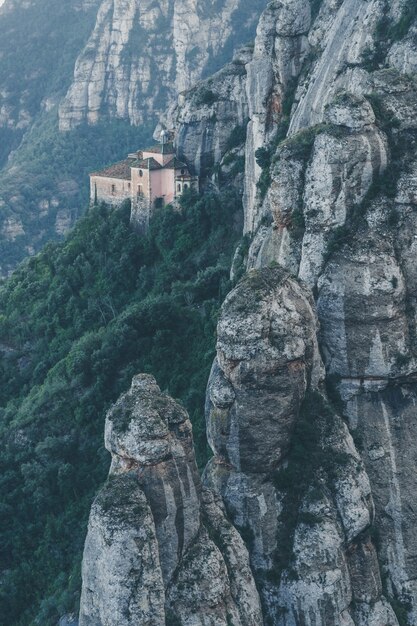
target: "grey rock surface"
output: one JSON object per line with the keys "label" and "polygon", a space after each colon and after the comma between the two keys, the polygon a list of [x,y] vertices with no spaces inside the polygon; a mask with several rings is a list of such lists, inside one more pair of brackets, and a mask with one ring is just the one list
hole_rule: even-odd
{"label": "grey rock surface", "polygon": [[195,174],[205,178],[213,174],[214,165],[222,163],[223,158],[228,153],[230,162],[243,154],[246,137],[246,128],[248,120],[248,105],[246,93],[246,66],[252,56],[252,50],[249,46],[239,50],[235,55],[233,61],[208,79],[200,82],[196,86],[180,95],[178,105],[164,122],[169,126],[173,125],[177,128],[176,143],[179,157],[187,162]]}
{"label": "grey rock surface", "polygon": [[94,124],[104,116],[127,119],[134,125],[139,125],[154,115],[161,114],[176,101],[178,94],[189,88],[197,81],[230,59],[234,46],[245,43],[253,34],[259,14],[266,4],[263,0],[256,0],[249,9],[243,0],[227,0],[216,4],[189,0],[102,0],[98,10],[96,23],[85,48],[80,54],[75,65],[73,81],[60,107],[60,128],[66,131],[84,121]]}
{"label": "grey rock surface", "polygon": [[311,23],[310,4],[308,0],[286,0],[270,2],[262,15],[258,25],[253,57],[247,68],[248,77],[247,84],[247,94],[249,109],[249,120],[246,146],[245,177],[245,186],[243,200],[245,212],[245,232],[253,232],[259,224],[257,183],[262,172],[256,161],[255,152],[269,142],[276,132],[276,126],[283,114],[286,102],[294,81],[299,75],[304,60],[308,52],[307,33]]}
{"label": "grey rock surface", "polygon": [[83,560],[83,587],[80,612],[80,626],[92,626],[98,624],[105,626],[120,624],[133,625],[139,623],[155,626],[160,626],[164,619],[164,588],[159,560],[156,532],[151,511],[134,475],[130,473],[112,478],[99,494],[92,508]]}
{"label": "grey rock surface", "polygon": [[[228,143],[233,127],[247,124],[244,183],[245,232],[250,240],[246,275],[225,298],[218,325],[217,352],[208,384],[206,406],[208,440],[214,453],[200,482],[194,462],[190,424],[182,408],[162,394],[150,378],[140,377],[109,413],[105,434],[116,479],[133,473],[153,519],[164,592],[164,613],[184,625],[301,626],[417,626],[416,460],[417,348],[417,137],[416,26],[408,0],[323,0],[313,12],[307,0],[279,0],[268,3],[260,20],[253,52],[246,49],[231,65],[181,96],[178,109],[171,108],[164,121],[177,119],[180,150],[200,173],[218,163],[220,169],[231,154]],[[263,147],[264,170],[258,165],[254,152]],[[243,157],[242,145],[232,154]],[[380,37],[382,27],[388,29],[386,39]]]}
{"label": "grey rock surface", "polygon": [[397,624],[394,613],[383,596],[379,564],[369,531],[374,519],[374,507],[368,475],[347,427],[330,408],[322,391],[323,371],[316,338],[317,322],[309,290],[281,268],[252,270],[225,299],[218,327],[217,358],[212,370],[207,392],[207,425],[210,444],[215,454],[205,471],[205,483],[222,497],[229,516],[245,540],[262,601],[265,624],[357,625],[356,606],[360,602],[361,614],[369,616],[375,610],[382,624]]}
{"label": "grey rock surface", "polygon": [[170,622],[200,626],[228,626],[232,618],[237,626],[258,626],[261,622],[259,599],[250,567],[248,553],[239,534],[227,519],[222,502],[205,488],[203,493],[195,462],[191,426],[187,413],[179,404],[161,392],[154,378],[149,375],[138,375],[133,379],[131,389],[119,399],[107,414],[105,442],[113,457],[109,479],[97,497],[91,511],[83,561],[83,585],[80,613],[80,626],[126,626],[139,624],[160,626]]}
{"label": "grey rock surface", "polygon": [[262,473],[273,468],[285,455],[288,449],[295,421],[308,386],[316,387],[322,372],[316,337],[315,315],[308,298],[296,282],[292,281],[287,272],[279,269],[250,273],[226,299],[218,326],[217,357],[208,386],[208,434],[209,442],[217,457],[239,470]]}
{"label": "grey rock surface", "polygon": [[[246,222],[253,234],[247,268],[261,268],[276,262],[303,280],[313,289],[320,327],[318,339],[326,370],[327,386],[332,389],[337,406],[357,444],[375,506],[374,531],[385,599],[373,600],[366,579],[373,577],[370,556],[365,567],[362,559],[370,544],[349,552],[349,568],[354,561],[356,573],[351,579],[352,590],[358,580],[365,593],[354,592],[355,604],[349,615],[355,624],[395,623],[389,601],[405,624],[417,625],[417,596],[415,580],[414,503],[417,491],[415,482],[414,407],[416,372],[416,273],[415,269],[416,141],[416,26],[412,3],[351,0],[323,1],[306,36],[310,52],[299,78],[289,120],[289,136],[276,145],[268,138],[272,154],[269,187],[263,199],[253,196],[246,207]],[[254,186],[252,174],[244,181],[248,190]],[[338,484],[336,499],[342,495],[344,485]],[[354,513],[356,506],[350,503],[344,512]],[[274,100],[270,95],[265,108]]]}

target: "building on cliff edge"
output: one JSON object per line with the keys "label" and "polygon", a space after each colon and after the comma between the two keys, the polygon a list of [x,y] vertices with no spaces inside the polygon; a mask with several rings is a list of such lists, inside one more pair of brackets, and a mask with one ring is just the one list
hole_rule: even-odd
{"label": "building on cliff edge", "polygon": [[199,178],[191,175],[187,165],[177,158],[173,142],[166,142],[166,133],[161,134],[161,143],[154,146],[128,155],[126,159],[100,171],[90,173],[90,203],[106,202],[111,205],[120,205],[126,200],[131,199],[131,221],[140,231],[146,231],[153,209],[175,203],[182,194],[188,189],[199,189]]}

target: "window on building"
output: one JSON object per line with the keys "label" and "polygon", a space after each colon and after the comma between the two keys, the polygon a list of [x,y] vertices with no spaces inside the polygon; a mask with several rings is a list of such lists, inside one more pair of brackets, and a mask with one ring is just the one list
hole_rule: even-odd
{"label": "window on building", "polygon": [[143,185],[138,185],[138,196],[143,196]]}
{"label": "window on building", "polygon": [[188,189],[188,184],[185,183],[184,186],[184,190],[187,189]]}
{"label": "window on building", "polygon": [[142,177],[143,177],[143,170],[139,170],[139,176]]}
{"label": "window on building", "polygon": [[116,185],[114,184],[111,185],[111,191],[113,195],[116,191]]}
{"label": "window on building", "polygon": [[179,184],[177,184],[177,191],[180,192],[181,192],[181,185]]}
{"label": "window on building", "polygon": [[128,188],[129,192],[131,188],[131,184],[129,181],[128,183]]}
{"label": "window on building", "polygon": [[185,175],[185,169],[181,169],[181,175]]}

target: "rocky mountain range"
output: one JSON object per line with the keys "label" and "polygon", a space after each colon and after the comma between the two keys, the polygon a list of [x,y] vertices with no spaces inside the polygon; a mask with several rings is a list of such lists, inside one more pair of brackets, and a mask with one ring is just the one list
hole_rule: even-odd
{"label": "rocky mountain range", "polygon": [[76,61],[73,81],[59,109],[59,121],[61,130],[67,130],[85,120],[95,124],[102,115],[126,119],[137,126],[153,115],[162,113],[176,101],[178,94],[188,89],[203,76],[221,67],[222,60],[230,56],[237,44],[244,43],[251,38],[260,13],[265,4],[262,0],[250,3],[240,0],[198,2],[187,0],[140,1],[136,0],[105,0],[99,5],[96,23],[84,49]]}
{"label": "rocky mountain range", "polygon": [[[175,129],[177,153],[202,180],[202,198],[186,197],[182,212],[165,209],[144,241],[131,231],[125,214],[98,207],[62,248],[51,246],[21,267],[0,289],[0,397],[1,472],[0,541],[6,557],[0,556],[0,620],[17,626],[43,624],[74,626],[417,626],[417,15],[415,0],[154,0],[73,0],[59,5],[51,0],[6,0],[0,7],[0,143],[1,275],[9,273],[20,259],[69,229],[82,211],[82,176],[100,160],[120,158],[155,129]],[[105,446],[112,459],[108,479],[93,502],[87,529],[82,525],[107,461],[96,439],[103,415],[105,411]],[[205,409],[208,455],[196,405],[212,359],[215,323],[217,327],[215,355],[207,385]],[[76,611],[81,528],[86,533],[79,618]],[[231,252],[241,229],[228,280]],[[173,397],[184,396],[191,411]]]}
{"label": "rocky mountain range", "polygon": [[88,172],[120,159],[150,141],[156,123],[176,101],[179,93],[190,88],[195,82],[219,69],[231,59],[235,48],[253,39],[258,18],[267,0],[192,1],[188,0],[72,0],[58,4],[53,0],[7,0],[0,8],[0,239],[2,248],[0,258],[0,276],[8,276],[23,258],[36,252],[49,240],[63,237],[83,213],[88,200]]}
{"label": "rocky mountain range", "polygon": [[[204,176],[219,185],[244,155],[244,171],[237,174],[242,183],[246,233],[237,252],[232,275],[243,258],[247,272],[225,299],[217,327],[217,354],[208,383],[206,404],[207,436],[213,455],[200,479],[196,473],[189,420],[183,409],[159,389],[151,376],[135,376],[130,390],[108,411],[106,422],[106,446],[113,456],[109,479],[92,507],[84,556],[80,626],[176,625],[191,626],[411,626],[417,625],[416,321],[417,291],[415,253],[417,237],[417,11],[414,3],[406,0],[275,0],[268,3],[259,20],[254,48],[239,52],[230,65],[191,89],[164,119],[177,125],[178,151]],[[234,141],[243,126],[245,141]]]}

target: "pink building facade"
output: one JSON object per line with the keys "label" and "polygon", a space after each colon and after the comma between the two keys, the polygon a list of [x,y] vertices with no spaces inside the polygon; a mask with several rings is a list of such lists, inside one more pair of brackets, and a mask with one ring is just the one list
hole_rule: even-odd
{"label": "pink building facade", "polygon": [[198,190],[199,184],[198,178],[191,175],[187,166],[177,158],[173,144],[164,142],[150,148],[130,154],[125,160],[115,164],[101,171],[90,173],[90,202],[94,204],[102,201],[114,205],[122,204],[125,200],[130,199],[132,206],[132,219],[141,229],[146,229],[153,208],[175,203],[182,194],[188,189]]}

